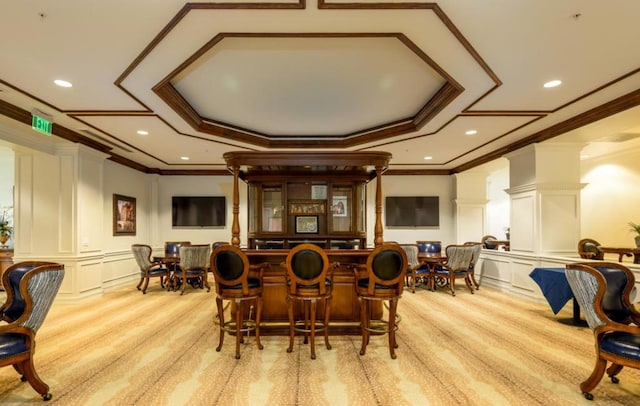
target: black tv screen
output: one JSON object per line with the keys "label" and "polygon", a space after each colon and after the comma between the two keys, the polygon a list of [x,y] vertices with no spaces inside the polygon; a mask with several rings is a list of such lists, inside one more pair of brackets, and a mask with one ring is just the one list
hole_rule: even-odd
{"label": "black tv screen", "polygon": [[223,196],[172,196],[172,227],[222,227],[226,225],[226,198]]}
{"label": "black tv screen", "polygon": [[385,219],[387,227],[439,227],[439,196],[387,196],[385,203]]}

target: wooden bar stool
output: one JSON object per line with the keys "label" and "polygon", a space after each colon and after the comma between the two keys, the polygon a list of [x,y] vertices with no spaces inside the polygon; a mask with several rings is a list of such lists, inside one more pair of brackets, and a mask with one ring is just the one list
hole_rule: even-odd
{"label": "wooden bar stool", "polygon": [[[384,244],[374,249],[368,256],[366,266],[355,267],[355,287],[361,310],[362,345],[360,355],[365,354],[371,333],[389,335],[389,349],[391,358],[396,359],[395,349],[397,345],[395,333],[398,327],[397,303],[403,292],[403,281],[407,267],[407,258],[405,252],[398,244]],[[371,321],[370,316],[370,306],[375,301],[388,301],[388,319]]]}
{"label": "wooden bar stool", "polygon": [[[290,336],[290,343],[287,352],[292,352],[294,343],[295,332],[302,332],[305,336],[305,342],[310,336],[311,359],[316,359],[315,346],[315,334],[323,331],[327,350],[331,348],[328,336],[328,331],[330,316],[330,306],[333,284],[332,275],[327,279],[327,274],[330,266],[327,254],[322,248],[312,244],[300,244],[290,250],[286,259],[287,281],[287,294]],[[302,320],[295,320],[294,305],[294,304],[301,301],[304,315]],[[322,301],[321,315],[317,314],[317,301]]]}

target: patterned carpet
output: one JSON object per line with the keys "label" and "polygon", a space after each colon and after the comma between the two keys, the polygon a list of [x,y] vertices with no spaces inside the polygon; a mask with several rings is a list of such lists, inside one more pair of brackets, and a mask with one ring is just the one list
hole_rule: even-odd
{"label": "patterned carpet", "polygon": [[[620,375],[620,383],[615,385],[605,378],[594,392],[595,402],[587,402],[581,394],[577,385],[590,374],[594,363],[593,339],[590,330],[561,324],[546,305],[533,303],[483,287],[473,295],[461,288],[455,298],[443,290],[434,293],[419,288],[415,294],[405,292],[398,309],[403,318],[398,333],[397,360],[390,360],[386,337],[373,336],[365,356],[359,356],[360,340],[359,336],[331,337],[332,350],[327,350],[320,339],[317,344],[317,360],[311,361],[308,347],[298,339],[293,353],[287,354],[288,337],[263,337],[264,351],[258,350],[252,337],[242,348],[242,359],[234,360],[234,340],[228,337],[221,352],[215,352],[219,336],[213,325],[214,294],[188,288],[184,296],[162,290],[154,283],[144,296],[133,287],[109,292],[103,297],[77,305],[55,304],[39,333],[35,364],[42,379],[50,385],[54,404],[71,405],[455,405],[627,405],[640,403],[640,372],[626,368]],[[26,383],[22,383],[12,367],[0,368],[0,404],[41,404],[41,397]],[[570,317],[568,310],[563,310],[560,317]]]}

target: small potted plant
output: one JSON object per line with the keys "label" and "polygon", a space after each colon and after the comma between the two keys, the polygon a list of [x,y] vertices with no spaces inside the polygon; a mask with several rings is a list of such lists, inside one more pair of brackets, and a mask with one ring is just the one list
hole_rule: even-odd
{"label": "small potted plant", "polygon": [[6,243],[11,236],[13,232],[13,228],[9,222],[9,216],[10,218],[9,212],[10,208],[4,207],[0,215],[0,245],[4,248],[6,248]]}
{"label": "small potted plant", "polygon": [[629,222],[628,224],[629,228],[629,231],[633,232],[636,234],[635,238],[635,242],[637,247],[640,247],[640,223]]}

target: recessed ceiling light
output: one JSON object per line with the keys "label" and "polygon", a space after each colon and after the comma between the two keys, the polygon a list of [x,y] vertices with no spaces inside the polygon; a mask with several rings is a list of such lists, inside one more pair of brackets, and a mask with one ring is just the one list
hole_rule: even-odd
{"label": "recessed ceiling light", "polygon": [[53,81],[55,82],[54,83],[59,86],[62,87],[68,87],[66,88],[72,87],[72,84],[69,82],[64,80],[58,79]]}
{"label": "recessed ceiling light", "polygon": [[556,87],[562,84],[562,81],[560,80],[552,80],[550,81],[545,83],[544,86],[546,88],[551,88]]}
{"label": "recessed ceiling light", "polygon": [[184,160],[185,160],[185,161],[190,159],[190,158],[186,156],[183,156],[179,159]]}
{"label": "recessed ceiling light", "polygon": [[433,159],[432,156],[426,156],[422,159],[427,160],[431,160]]}
{"label": "recessed ceiling light", "polygon": [[473,135],[477,134],[477,131],[475,130],[469,130],[464,133],[467,135]]}
{"label": "recessed ceiling light", "polygon": [[137,134],[142,135],[147,135],[149,134],[148,131],[143,130],[139,130],[138,129]]}

